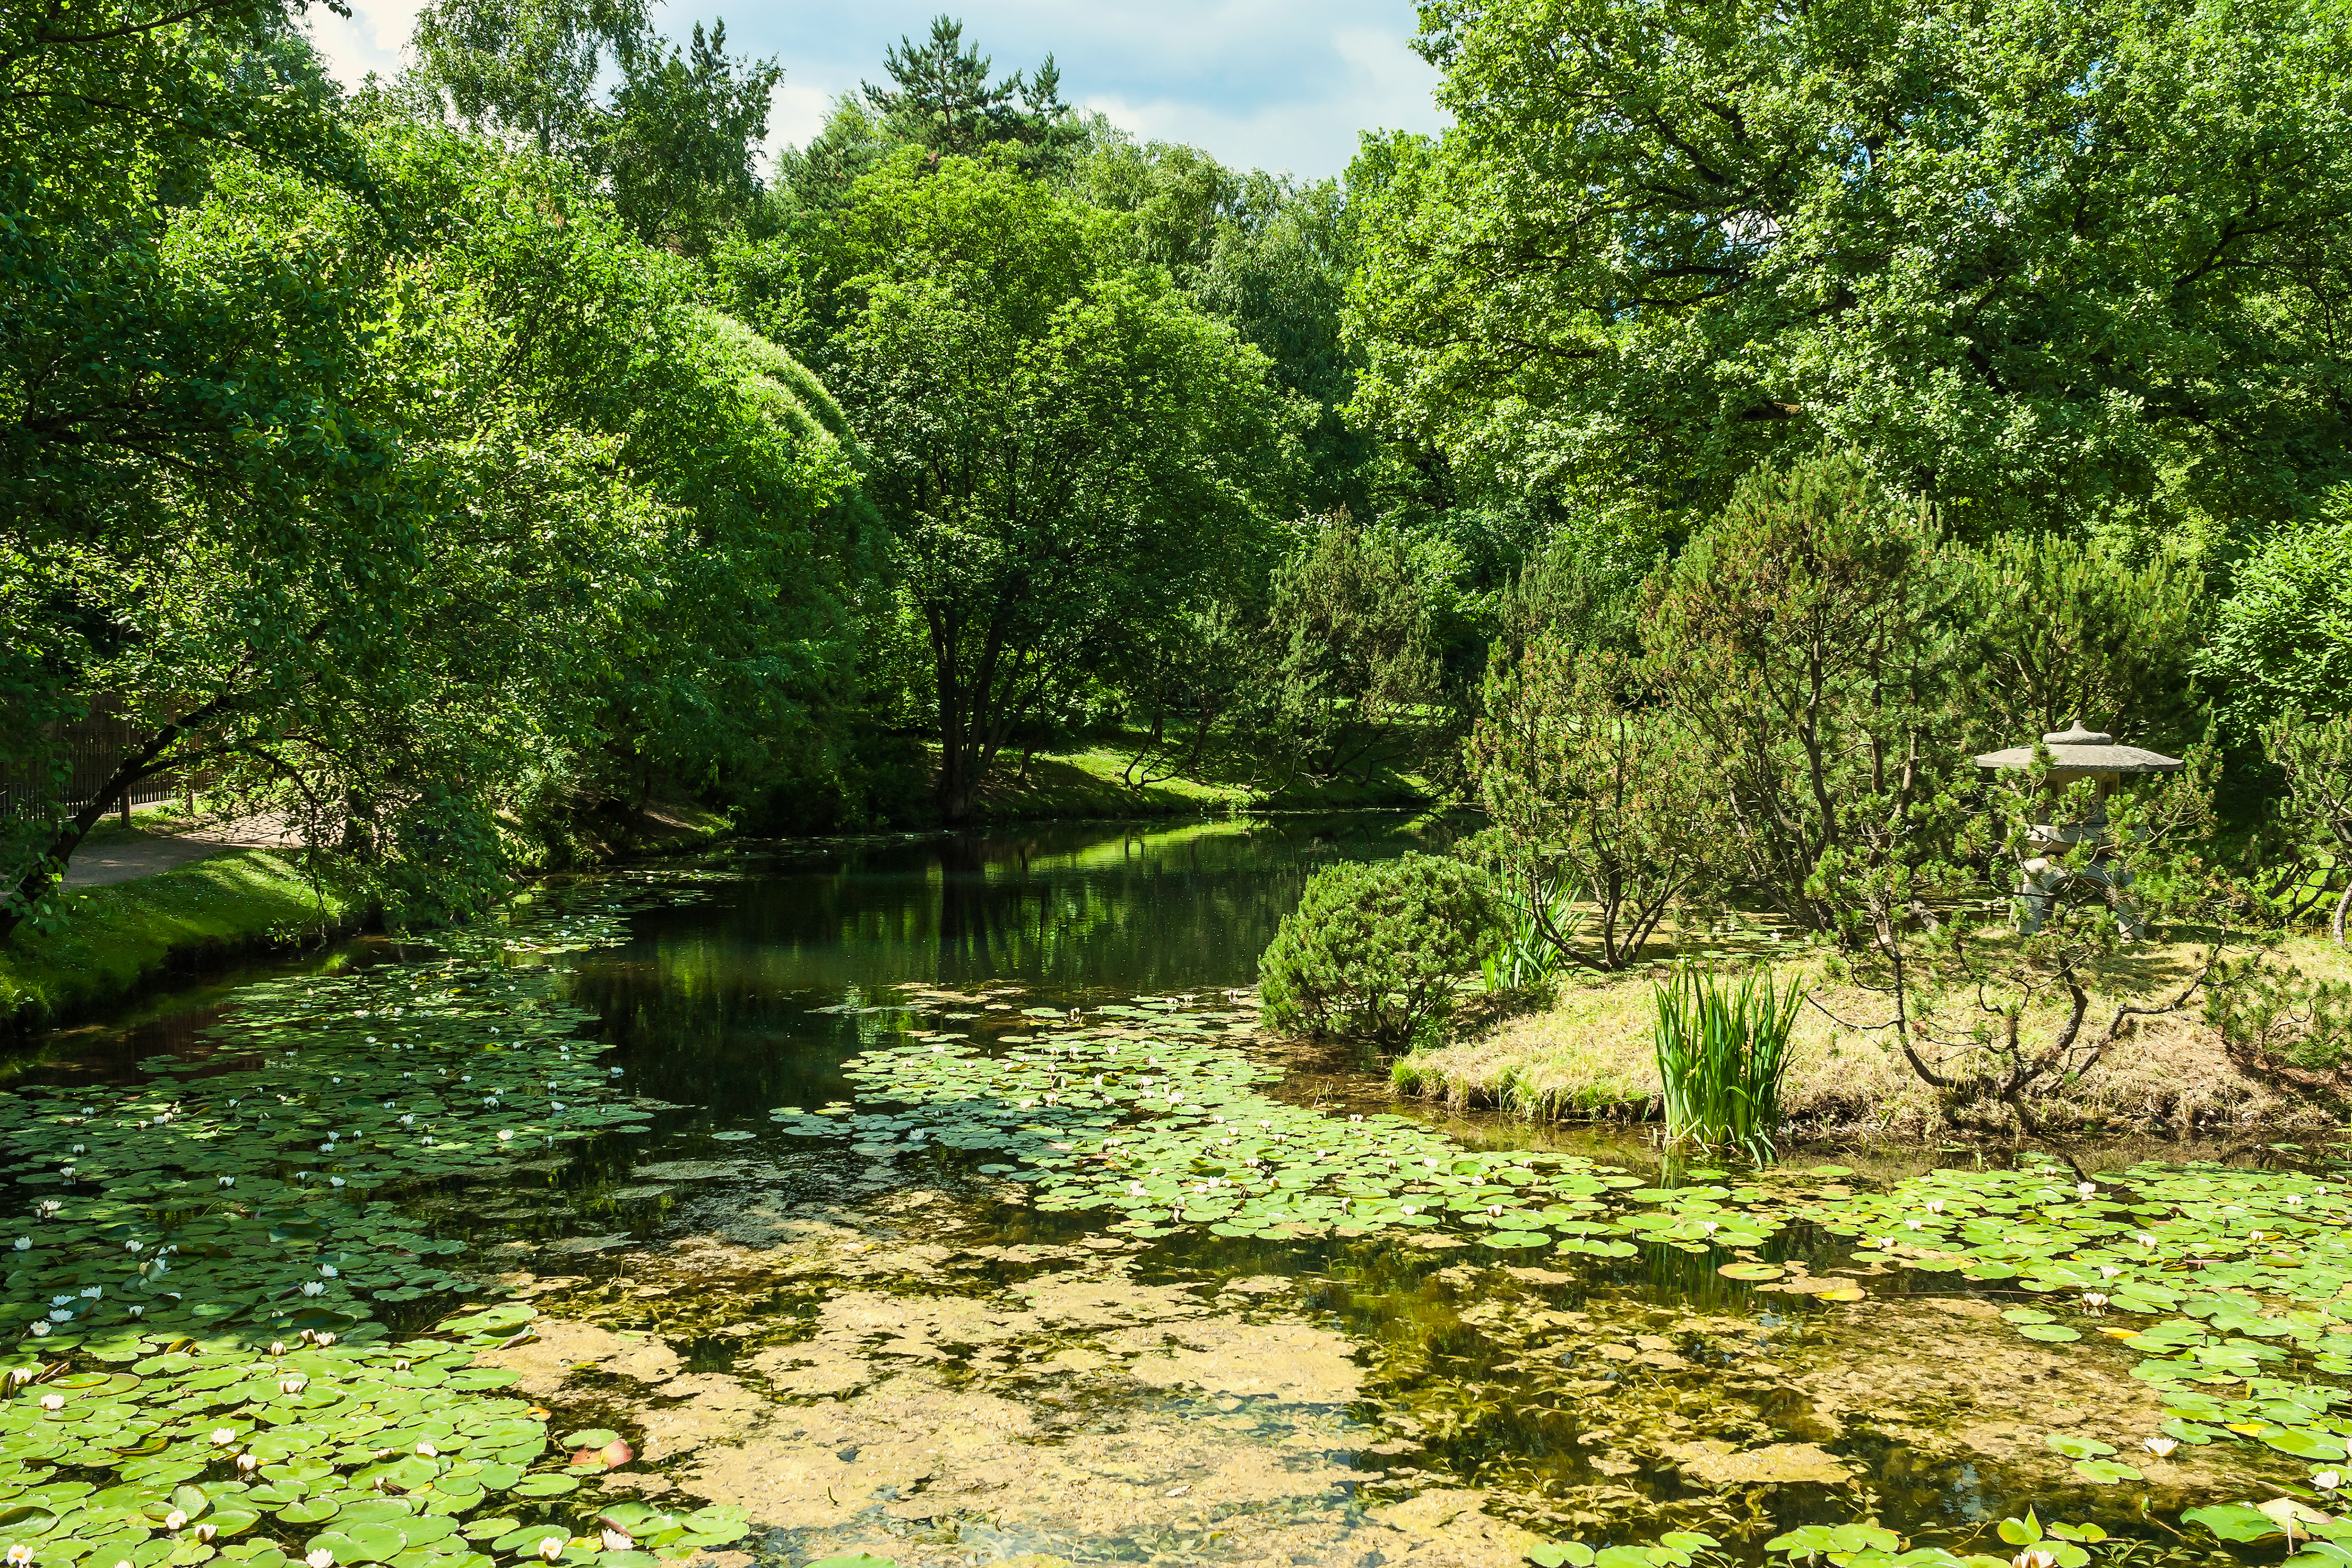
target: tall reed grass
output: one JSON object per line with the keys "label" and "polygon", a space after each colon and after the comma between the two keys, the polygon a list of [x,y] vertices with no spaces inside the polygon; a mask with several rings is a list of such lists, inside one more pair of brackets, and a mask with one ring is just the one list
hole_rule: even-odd
{"label": "tall reed grass", "polygon": [[1790,1059],[1792,1028],[1803,990],[1795,981],[1781,995],[1769,971],[1759,967],[1728,986],[1714,971],[1680,964],[1668,981],[1655,986],[1654,1055],[1663,1088],[1669,1137],[1711,1146],[1738,1148],[1761,1162],[1771,1157],[1781,1116],[1780,1096]]}
{"label": "tall reed grass", "polygon": [[1567,890],[1538,884],[1531,894],[1545,901],[1546,908],[1540,911],[1517,900],[1506,903],[1496,933],[1496,945],[1481,961],[1484,988],[1488,993],[1517,989],[1543,989],[1553,986],[1568,965],[1560,944],[1579,931],[1585,916]]}

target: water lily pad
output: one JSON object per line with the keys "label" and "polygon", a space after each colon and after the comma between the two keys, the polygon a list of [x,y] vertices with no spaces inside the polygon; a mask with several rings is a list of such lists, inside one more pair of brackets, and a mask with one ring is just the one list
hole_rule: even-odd
{"label": "water lily pad", "polygon": [[1719,1265],[1716,1271],[1723,1277],[1739,1281],[1765,1281],[1780,1278],[1786,1271],[1781,1266],[1770,1263],[1749,1261],[1737,1261]]}

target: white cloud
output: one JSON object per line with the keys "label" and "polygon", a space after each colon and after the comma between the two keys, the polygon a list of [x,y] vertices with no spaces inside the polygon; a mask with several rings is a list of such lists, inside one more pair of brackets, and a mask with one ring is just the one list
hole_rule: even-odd
{"label": "white cloud", "polygon": [[835,95],[815,87],[795,83],[789,76],[772,99],[768,144],[771,150],[804,144],[821,131],[828,117]]}
{"label": "white cloud", "polygon": [[1345,28],[1329,35],[1328,48],[1345,69],[1320,83],[1320,92],[1295,99],[1220,98],[1199,93],[1165,95],[1137,101],[1113,93],[1087,97],[1083,105],[1140,138],[1185,142],[1201,146],[1228,164],[1288,172],[1309,177],[1339,173],[1354,154],[1360,131],[1374,128],[1435,131],[1445,120],[1431,97],[1438,75],[1395,35],[1365,28]]}
{"label": "white cloud", "polygon": [[347,19],[320,5],[309,11],[309,29],[320,56],[335,78],[355,87],[372,71],[388,79],[402,68],[403,54],[424,0],[352,0],[352,17]]}

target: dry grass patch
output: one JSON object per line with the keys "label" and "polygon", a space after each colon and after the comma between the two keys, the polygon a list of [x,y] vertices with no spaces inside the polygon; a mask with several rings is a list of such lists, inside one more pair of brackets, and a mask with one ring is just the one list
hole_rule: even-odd
{"label": "dry grass patch", "polygon": [[[1392,1076],[1401,1092],[1444,1101],[1457,1109],[1489,1106],[1539,1120],[1648,1120],[1657,1116],[1660,1089],[1653,1054],[1654,983],[1665,970],[1662,966],[1622,977],[1574,977],[1548,1010],[1508,1020],[1480,1035],[1397,1061]],[[2218,1132],[2257,1126],[2313,1126],[2331,1123],[2329,1109],[2280,1092],[2232,1062],[2198,1001],[2178,1014],[2126,1020],[2114,1045],[2085,1076],[2036,1110],[2053,1126],[2088,1131]],[[1927,1137],[1950,1126],[1936,1093],[1913,1072],[1882,1023],[1891,1013],[1885,998],[1853,987],[1824,984],[1819,958],[1791,957],[1770,964],[1779,983],[1803,983],[1811,998],[1799,1016],[1782,1108],[1799,1134]],[[2115,976],[2109,988],[2095,995],[2084,1032],[2104,1030],[2117,1004],[2171,998],[2191,973],[2201,950],[2188,943],[2154,949]],[[2352,954],[2322,940],[2291,941],[2279,956],[2315,978],[2352,979]],[[1940,1033],[1966,1036],[1973,1023],[1973,996],[1947,997],[1936,1020]],[[2049,1039],[2063,1012],[2054,1001],[2029,1011],[2022,1033],[2028,1041]],[[1968,1076],[1974,1051],[1922,1053],[1940,1075]]]}

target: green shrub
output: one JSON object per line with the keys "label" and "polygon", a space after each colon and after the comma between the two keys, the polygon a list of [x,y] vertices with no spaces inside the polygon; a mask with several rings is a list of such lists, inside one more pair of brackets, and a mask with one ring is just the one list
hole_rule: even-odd
{"label": "green shrub", "polygon": [[1407,1050],[1452,1010],[1457,978],[1476,973],[1493,941],[1495,908],[1487,879],[1475,868],[1454,861],[1411,852],[1393,862],[1337,863],[1317,873],[1262,956],[1260,972],[1265,1022],[1286,1032],[1349,1040],[1390,1051]]}

